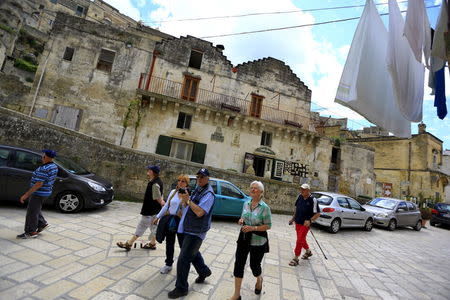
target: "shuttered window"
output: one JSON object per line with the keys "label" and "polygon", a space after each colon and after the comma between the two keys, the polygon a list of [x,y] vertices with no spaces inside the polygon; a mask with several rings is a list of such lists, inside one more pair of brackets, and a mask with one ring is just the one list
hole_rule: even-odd
{"label": "shuttered window", "polygon": [[74,48],[68,47],[66,47],[63,57],[63,59],[68,61],[72,61],[74,52]]}
{"label": "shuttered window", "polygon": [[262,105],[263,99],[264,97],[252,94],[252,98],[250,108],[250,116],[258,118],[262,117],[261,116]]}
{"label": "shuttered window", "polygon": [[159,154],[199,163],[203,164],[205,159],[207,145],[202,143],[198,143],[177,139],[171,137],[160,135],[158,139],[158,143],[156,149],[156,154]]}
{"label": "shuttered window", "polygon": [[107,72],[111,72],[115,56],[115,52],[104,49],[102,49],[100,54],[99,57],[97,65],[97,69]]}
{"label": "shuttered window", "polygon": [[195,102],[197,95],[199,83],[200,79],[189,76],[185,76],[185,77],[183,85],[181,98],[187,100],[194,102]]}

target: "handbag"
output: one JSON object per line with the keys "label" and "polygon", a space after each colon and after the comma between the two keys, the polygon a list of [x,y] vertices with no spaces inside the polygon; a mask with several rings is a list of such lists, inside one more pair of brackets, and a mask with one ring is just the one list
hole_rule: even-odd
{"label": "handbag", "polygon": [[164,216],[159,220],[156,232],[156,239],[158,243],[162,243],[164,240],[167,234],[168,226],[168,222],[170,222],[172,218],[173,219],[169,213],[170,202],[173,197],[175,196],[176,192],[177,191],[175,191],[168,200],[168,204],[167,209]]}

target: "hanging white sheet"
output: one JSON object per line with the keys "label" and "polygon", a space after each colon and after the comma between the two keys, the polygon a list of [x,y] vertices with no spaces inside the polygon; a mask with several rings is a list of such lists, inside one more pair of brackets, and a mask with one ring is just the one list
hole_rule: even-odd
{"label": "hanging white sheet", "polygon": [[429,63],[431,48],[431,34],[429,20],[426,12],[424,0],[409,0],[407,10],[405,23],[404,34],[407,39],[417,61],[422,63],[422,52],[424,57],[425,65],[429,68]]}
{"label": "hanging white sheet", "polygon": [[424,88],[424,74],[425,70],[424,66],[421,62],[417,61],[404,34],[404,21],[397,3],[395,0],[389,0],[389,35],[386,61],[391,78],[394,91],[394,98],[400,111],[407,120],[415,122],[422,121],[423,100]]}
{"label": "hanging white sheet", "polygon": [[432,67],[432,71],[435,72],[439,70],[444,66],[446,59],[446,48],[444,34],[447,30],[448,15],[447,10],[447,6],[446,1],[442,1],[440,13],[437,24],[433,39],[433,44],[431,52],[431,56],[434,58]]}
{"label": "hanging white sheet", "polygon": [[366,4],[355,33],[343,71],[336,95],[335,101],[357,112],[366,118],[371,122],[387,130],[399,137],[409,138],[411,135],[411,126],[409,121],[404,118],[397,106],[394,102],[394,98],[391,80],[386,64],[386,56],[388,37],[387,31],[372,0],[366,0]]}

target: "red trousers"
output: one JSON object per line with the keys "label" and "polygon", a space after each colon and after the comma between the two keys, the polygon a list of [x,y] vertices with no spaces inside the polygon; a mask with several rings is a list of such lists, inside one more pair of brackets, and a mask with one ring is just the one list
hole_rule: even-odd
{"label": "red trousers", "polygon": [[309,245],[307,244],[306,237],[308,233],[309,229],[309,227],[299,224],[295,224],[296,234],[297,232],[297,237],[296,246],[294,252],[295,256],[300,256],[301,252],[302,247],[303,248],[306,250],[310,249],[309,248]]}

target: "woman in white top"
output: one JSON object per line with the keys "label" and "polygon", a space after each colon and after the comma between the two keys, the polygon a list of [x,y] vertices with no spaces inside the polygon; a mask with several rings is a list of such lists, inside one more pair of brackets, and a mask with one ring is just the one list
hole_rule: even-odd
{"label": "woman in white top", "polygon": [[173,230],[168,230],[166,236],[166,255],[165,266],[162,267],[160,271],[161,274],[166,274],[172,270],[172,268],[174,253],[175,238],[178,236],[178,242],[181,249],[181,242],[180,236],[177,232],[177,228],[180,220],[181,212],[181,206],[180,208],[181,199],[179,196],[179,190],[183,189],[187,190],[189,179],[188,175],[179,175],[178,180],[177,187],[170,192],[168,196],[167,200],[165,204],[157,215],[154,223],[156,224],[164,215],[169,214],[173,217],[176,222],[176,225]]}

